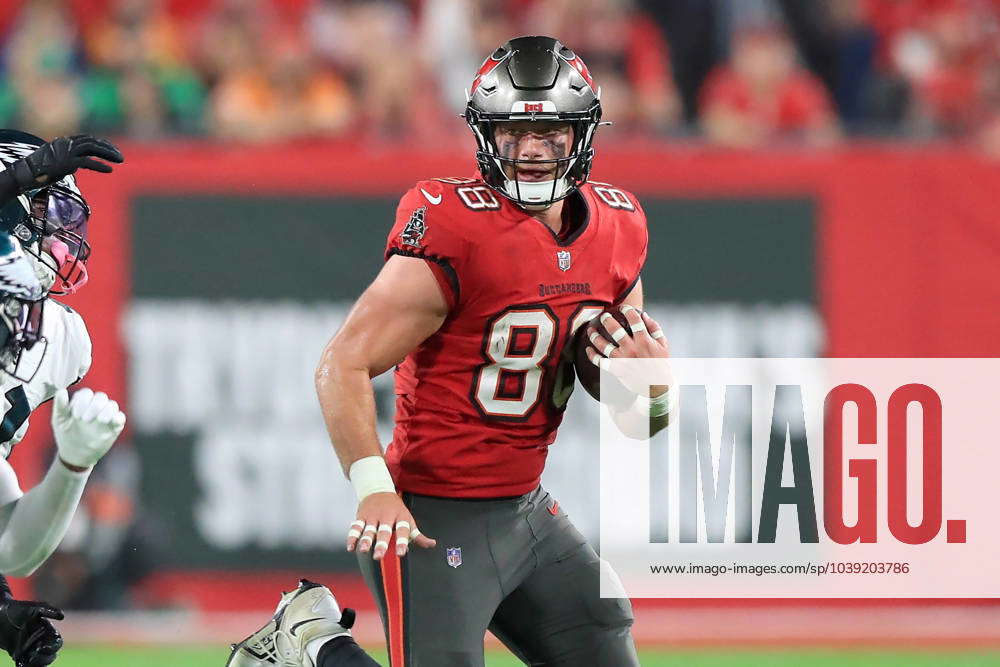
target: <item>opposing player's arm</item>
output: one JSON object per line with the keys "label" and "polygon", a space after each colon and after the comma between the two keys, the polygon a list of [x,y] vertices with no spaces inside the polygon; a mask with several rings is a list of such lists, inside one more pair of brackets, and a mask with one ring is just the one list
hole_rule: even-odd
{"label": "opposing player's arm", "polygon": [[90,474],[89,469],[83,471],[71,470],[57,458],[42,481],[21,498],[0,507],[0,572],[13,576],[22,577],[30,575],[48,558],[62,540],[76,510]]}
{"label": "opposing player's arm", "polygon": [[21,497],[12,470],[8,474],[2,469],[9,466],[5,460],[0,467],[0,497],[11,499],[0,507],[0,572],[16,576],[27,576],[46,560],[62,540],[76,510],[92,468],[110,448],[124,427],[125,417],[116,403],[103,393],[84,388],[76,392],[71,400],[65,388],[56,392],[52,418],[52,422],[58,453],[43,480]]}
{"label": "opposing player's arm", "polygon": [[397,495],[386,470],[377,436],[375,401],[370,379],[391,368],[440,328],[448,313],[448,306],[437,280],[424,259],[393,254],[387,261],[378,276],[358,300],[341,328],[324,349],[315,376],[316,389],[326,425],[341,464],[354,485],[359,497],[358,519],[349,534],[348,550],[368,551],[375,544],[374,557],[379,560],[384,555],[391,532],[396,530],[398,554],[404,555],[410,536],[419,546],[433,546],[434,542],[416,531],[412,517]]}

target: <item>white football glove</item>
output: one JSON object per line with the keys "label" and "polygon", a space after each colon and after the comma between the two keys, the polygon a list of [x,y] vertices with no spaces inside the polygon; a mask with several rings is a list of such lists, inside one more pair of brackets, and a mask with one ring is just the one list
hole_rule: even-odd
{"label": "white football glove", "polygon": [[59,390],[55,395],[52,416],[52,425],[60,458],[67,464],[87,469],[97,463],[110,448],[123,429],[126,419],[117,402],[109,399],[105,393],[84,388],[77,391],[70,400],[66,389]]}

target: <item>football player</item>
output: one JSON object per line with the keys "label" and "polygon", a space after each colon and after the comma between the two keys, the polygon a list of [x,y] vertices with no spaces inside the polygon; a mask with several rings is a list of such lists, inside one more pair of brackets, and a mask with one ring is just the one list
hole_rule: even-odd
{"label": "football player", "polygon": [[[379,605],[392,665],[483,666],[483,640],[488,628],[525,664],[623,667],[639,664],[630,631],[633,619],[630,601],[599,596],[600,558],[540,483],[548,446],[553,442],[569,393],[562,385],[574,332],[586,324],[592,364],[606,365],[608,357],[665,358],[668,352],[661,328],[642,311],[641,273],[648,239],[644,214],[633,194],[607,183],[588,183],[601,111],[599,91],[580,57],[554,38],[535,36],[509,40],[488,57],[474,79],[465,116],[477,142],[478,173],[472,178],[439,178],[418,182],[401,200],[385,252],[386,264],[325,349],[316,374],[316,387],[331,440],[360,501],[347,540]],[[324,646],[349,643],[334,627],[339,613],[307,615],[285,599],[286,609],[256,635],[259,649],[273,648],[286,664],[325,667],[363,663],[335,662]],[[385,456],[376,436],[375,403],[370,378],[396,367],[396,427]],[[617,419],[638,415],[654,430],[666,425],[666,386],[613,411]],[[305,628],[318,626],[307,641],[294,641],[292,616]],[[604,310],[622,305],[628,330]],[[588,324],[598,316],[603,328]]]}
{"label": "football player", "polygon": [[[126,419],[117,404],[102,393],[80,388],[70,400],[66,389],[84,376],[91,365],[91,343],[82,318],[70,308],[50,299],[25,301],[15,292],[0,293],[0,394],[4,395],[0,425],[0,574],[28,576],[54,551],[69,525],[93,465],[105,454],[122,430]],[[94,158],[122,163],[121,153],[110,143],[85,136],[60,138],[48,143],[33,135],[11,130],[1,130],[0,143],[0,229],[12,235],[22,247],[43,295],[72,293],[87,280],[85,263],[90,250],[85,237],[89,209],[71,174],[81,167],[109,173],[112,168]],[[18,665],[49,665],[54,659],[63,641],[48,619],[62,619],[62,612],[44,603],[13,600],[5,580],[0,575],[0,647],[8,651]],[[52,422],[58,453],[42,481],[24,494],[6,457],[27,431],[29,414],[41,404],[54,398]]]}

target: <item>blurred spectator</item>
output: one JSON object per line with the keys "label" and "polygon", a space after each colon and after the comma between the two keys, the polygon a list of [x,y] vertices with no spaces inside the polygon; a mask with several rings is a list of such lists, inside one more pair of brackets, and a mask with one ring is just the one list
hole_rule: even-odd
{"label": "blurred spectator", "polygon": [[831,90],[842,120],[849,129],[860,132],[885,132],[886,128],[898,127],[905,117],[909,94],[905,81],[889,68],[880,67],[878,57],[878,35],[872,22],[864,0],[827,0],[825,16],[831,25],[832,35]]}
{"label": "blurred spectator", "polygon": [[616,123],[611,129],[617,132],[666,132],[677,126],[681,115],[681,106],[669,69],[669,55],[660,33],[649,19],[638,12],[631,0],[549,0],[536,3],[528,18],[528,23],[541,34],[557,35],[582,56],[596,81],[601,86],[604,117]]}
{"label": "blurred spectator", "polygon": [[78,35],[74,24],[60,0],[27,0],[15,19],[5,45],[5,57],[7,68],[6,87],[1,96],[9,116],[6,120],[8,125],[23,127],[42,136],[71,133],[78,128],[81,117],[77,88],[78,48]]}
{"label": "blurred spectator", "polygon": [[775,28],[744,29],[735,37],[730,65],[719,67],[710,75],[702,94],[703,129],[709,142],[732,147],[753,148],[770,143],[795,141],[814,146],[830,145],[839,137],[836,120],[825,90],[815,77],[796,64],[794,50],[787,37]]}
{"label": "blurred spectator", "polygon": [[355,92],[361,131],[381,135],[411,135],[425,124],[417,121],[421,111],[429,105],[436,110],[440,108],[437,97],[426,97],[423,72],[412,46],[412,17],[404,3],[387,0],[317,0],[306,16],[305,27],[309,45],[329,65],[342,74]]}
{"label": "blurred spectator", "polygon": [[258,59],[260,49],[267,46],[281,27],[271,3],[265,0],[216,0],[197,20],[199,25],[193,26],[197,37],[197,61],[199,69],[209,85],[213,87],[230,72]]}
{"label": "blurred spectator", "polygon": [[223,0],[214,13],[205,17],[202,35],[202,63],[215,85],[211,95],[209,128],[215,136],[228,140],[251,141],[283,140],[296,136],[313,136],[334,134],[344,129],[351,120],[352,104],[350,92],[342,78],[328,68],[321,68],[295,26],[279,20],[270,10],[271,5],[260,0]]}
{"label": "blurred spectator", "polygon": [[483,59],[502,43],[519,32],[516,28],[515,13],[508,2],[501,0],[425,0],[419,16],[421,50],[424,63],[449,111],[458,114],[463,113],[466,103],[466,92]]}
{"label": "blurred spectator", "polygon": [[188,61],[186,47],[181,36],[183,30],[166,10],[161,0],[116,0],[108,15],[97,20],[88,31],[86,41],[88,61],[94,66],[85,78],[82,93],[89,127],[102,131],[121,129],[136,137],[156,137],[168,131],[193,132],[200,129],[204,99],[203,85]]}
{"label": "blurred spectator", "polygon": [[319,69],[299,41],[287,35],[275,38],[259,48],[246,60],[223,72],[212,96],[211,129],[220,138],[246,141],[281,140],[299,136],[331,135],[341,131],[351,120],[352,103],[345,83],[331,71]]}
{"label": "blurred spectator", "polygon": [[892,89],[883,89],[884,82],[881,73],[875,68],[876,34],[868,21],[863,0],[776,0],[783,10],[782,16],[805,63],[826,87],[846,128],[853,131],[873,130],[888,113],[896,112],[894,121],[898,122],[903,115],[898,105],[887,107],[888,103],[899,97],[900,87],[895,86],[896,97],[886,96]]}
{"label": "blurred spectator", "polygon": [[1000,55],[996,46],[999,38],[996,12],[984,3],[956,0],[935,3],[924,12],[912,18],[909,26],[896,34],[892,46],[893,63],[909,82],[915,97],[911,118],[917,130],[923,133],[954,137],[967,136],[988,121],[995,109],[990,91],[993,71]]}
{"label": "blurred spectator", "polygon": [[724,57],[726,46],[724,37],[726,24],[722,9],[723,3],[706,0],[672,0],[668,3],[657,0],[638,0],[650,19],[659,29],[669,47],[674,80],[680,97],[684,122],[693,127],[697,124],[701,88],[708,74]]}
{"label": "blurred spectator", "polygon": [[[1000,159],[1000,53],[998,53],[983,70],[982,80],[983,102],[984,110],[983,117],[973,138],[976,146],[989,156],[995,159]],[[996,49],[1000,52],[1000,44],[995,44]]]}
{"label": "blurred spectator", "polygon": [[426,143],[438,143],[460,136],[472,141],[463,129],[464,124],[461,118],[467,102],[466,93],[482,61],[500,44],[520,32],[517,28],[517,13],[511,3],[504,0],[425,0],[418,15],[420,53],[427,86],[421,90],[421,111],[438,106],[440,112],[434,117],[422,112],[418,137]]}
{"label": "blurred spectator", "polygon": [[481,51],[473,34],[474,25],[484,25],[483,20],[477,20],[477,11],[486,7],[488,3],[474,3],[469,0],[428,0],[424,3],[419,19],[419,37],[422,59],[438,89],[438,93],[450,113],[459,114],[463,112],[467,101],[465,91],[470,86],[472,74],[476,72],[481,61],[489,51]]}

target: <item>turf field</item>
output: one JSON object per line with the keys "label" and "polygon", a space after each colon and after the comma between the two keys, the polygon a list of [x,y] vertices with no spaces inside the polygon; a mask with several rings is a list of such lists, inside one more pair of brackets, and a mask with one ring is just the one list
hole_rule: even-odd
{"label": "turf field", "polygon": [[[938,667],[943,663],[951,667],[986,667],[1000,664],[1000,651],[922,651],[918,652],[802,650],[764,650],[728,651],[707,650],[687,651],[641,651],[643,667],[685,666],[690,667]],[[61,652],[56,664],[68,667],[208,667],[223,667],[229,651],[221,648],[152,648],[70,647]],[[487,655],[487,667],[515,667],[522,664],[508,655],[497,652]],[[385,664],[384,652],[372,655]]]}

